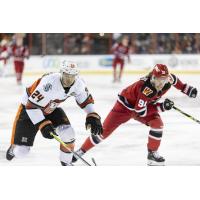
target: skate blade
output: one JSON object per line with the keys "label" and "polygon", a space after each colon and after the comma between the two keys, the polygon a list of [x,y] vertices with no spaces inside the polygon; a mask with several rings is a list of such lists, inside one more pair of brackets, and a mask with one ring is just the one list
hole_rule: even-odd
{"label": "skate blade", "polygon": [[150,166],[165,166],[165,162],[155,162],[157,161],[148,160],[147,165]]}

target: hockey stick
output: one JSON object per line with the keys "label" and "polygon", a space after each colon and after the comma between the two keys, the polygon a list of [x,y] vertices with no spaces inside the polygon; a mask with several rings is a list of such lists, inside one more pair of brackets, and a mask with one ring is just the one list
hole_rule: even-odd
{"label": "hockey stick", "polygon": [[50,134],[55,138],[53,139],[55,139],[61,144],[70,152],[75,156],[79,158],[81,161],[82,159],[82,162],[88,166],[93,166],[89,163],[75,152],[76,151],[71,150],[67,145],[68,144],[66,144],[56,135],[51,132]]}
{"label": "hockey stick", "polygon": [[178,108],[174,106],[173,105],[173,109],[174,109],[187,117],[196,122],[199,124],[200,124],[200,121],[199,120],[184,112]]}
{"label": "hockey stick", "polygon": [[92,162],[94,163],[94,166],[97,166],[96,162],[94,158],[92,158]]}

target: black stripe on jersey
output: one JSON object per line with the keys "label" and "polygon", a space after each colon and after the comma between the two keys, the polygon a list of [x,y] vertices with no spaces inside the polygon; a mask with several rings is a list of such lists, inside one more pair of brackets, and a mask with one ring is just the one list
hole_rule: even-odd
{"label": "black stripe on jersey", "polygon": [[35,107],[36,108],[26,108],[25,106],[25,109],[29,110],[33,110],[40,109]]}
{"label": "black stripe on jersey", "polygon": [[146,112],[146,108],[144,111],[138,112],[137,112],[140,116],[144,116]]}
{"label": "black stripe on jersey", "polygon": [[40,106],[34,103],[28,99],[29,102],[34,105],[40,109],[44,109],[45,107]]}
{"label": "black stripe on jersey", "polygon": [[150,130],[149,133],[149,135],[159,138],[163,137],[162,136],[162,131],[154,131]]}
{"label": "black stripe on jersey", "polygon": [[118,96],[121,102],[122,101],[126,107],[132,110],[134,110],[134,107],[128,102],[126,98],[118,94]]}
{"label": "black stripe on jersey", "polygon": [[26,90],[28,96],[29,98],[31,94],[29,92],[27,87]]}
{"label": "black stripe on jersey", "polygon": [[169,81],[168,83],[166,83],[162,89],[162,91],[163,91],[167,90],[171,88],[171,85]]}
{"label": "black stripe on jersey", "polygon": [[170,74],[172,79],[172,85],[175,85],[177,82],[177,78],[174,74]]}
{"label": "black stripe on jersey", "polygon": [[79,101],[76,101],[80,108],[82,109],[86,107],[87,105],[92,103],[93,104],[94,104],[94,100],[91,94],[89,94],[89,95],[84,102],[80,103],[77,102]]}

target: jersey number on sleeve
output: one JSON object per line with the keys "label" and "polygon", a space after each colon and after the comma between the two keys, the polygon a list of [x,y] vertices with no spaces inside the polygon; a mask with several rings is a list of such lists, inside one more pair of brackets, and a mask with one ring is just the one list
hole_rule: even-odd
{"label": "jersey number on sleeve", "polygon": [[33,99],[37,98],[37,102],[41,101],[44,97],[41,93],[40,95],[40,93],[37,89],[31,96]]}
{"label": "jersey number on sleeve", "polygon": [[138,101],[138,107],[142,108],[146,106],[147,102],[141,99]]}

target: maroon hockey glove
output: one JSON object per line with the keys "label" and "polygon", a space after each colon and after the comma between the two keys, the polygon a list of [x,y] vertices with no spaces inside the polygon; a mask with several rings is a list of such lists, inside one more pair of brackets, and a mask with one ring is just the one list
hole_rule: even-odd
{"label": "maroon hockey glove", "polygon": [[193,87],[186,84],[185,83],[184,90],[183,88],[182,92],[192,98],[196,98],[197,94],[198,93],[196,88]]}
{"label": "maroon hockey glove", "polygon": [[163,103],[160,104],[161,109],[162,111],[171,110],[173,108],[174,104],[174,102],[168,99],[165,99]]}
{"label": "maroon hockey glove", "polygon": [[86,118],[86,122],[85,123],[86,129],[90,129],[91,133],[94,135],[98,135],[102,134],[103,130],[101,122],[101,120],[100,116],[96,113],[89,113]]}

